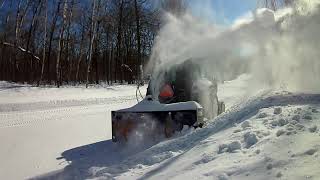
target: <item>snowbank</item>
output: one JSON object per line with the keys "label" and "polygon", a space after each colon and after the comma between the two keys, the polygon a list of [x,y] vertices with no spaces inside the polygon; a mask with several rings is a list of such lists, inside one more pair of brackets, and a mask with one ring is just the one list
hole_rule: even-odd
{"label": "snowbank", "polygon": [[[306,94],[292,94],[282,93],[277,95],[273,94],[264,95],[250,100],[238,107],[231,110],[218,118],[206,127],[173,139],[165,141],[143,151],[133,155],[129,155],[126,159],[118,163],[110,165],[106,167],[91,167],[89,171],[91,173],[90,177],[104,178],[113,177],[117,179],[139,178],[144,179],[222,179],[274,179],[278,178],[295,179],[300,179],[309,178],[316,179],[320,178],[320,169],[318,152],[320,149],[320,135],[317,129],[320,124],[320,113],[318,113],[320,106],[320,95]],[[294,118],[297,114],[304,117],[309,116],[313,118],[301,118],[298,123]],[[266,113],[264,117],[259,117],[259,113]],[[242,125],[242,122],[249,122],[251,125]],[[280,108],[282,109],[281,113],[275,113]],[[280,123],[273,123],[277,121]]]}

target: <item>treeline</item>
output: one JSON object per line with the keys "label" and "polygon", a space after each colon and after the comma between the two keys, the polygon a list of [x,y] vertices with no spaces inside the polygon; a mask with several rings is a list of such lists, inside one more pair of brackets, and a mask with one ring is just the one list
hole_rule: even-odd
{"label": "treeline", "polygon": [[154,42],[155,37],[161,25],[161,18],[164,10],[180,12],[184,7],[183,0],[160,0],[156,2],[152,0],[0,0],[0,80],[38,84],[54,84],[59,86],[63,84],[98,83],[104,81],[110,84],[114,82],[125,83],[133,83],[142,76],[140,69],[146,64]]}

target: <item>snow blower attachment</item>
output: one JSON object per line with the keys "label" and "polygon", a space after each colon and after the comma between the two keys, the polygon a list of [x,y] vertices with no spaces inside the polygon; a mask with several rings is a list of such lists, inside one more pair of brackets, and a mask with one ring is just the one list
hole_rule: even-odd
{"label": "snow blower attachment", "polygon": [[143,136],[155,136],[164,135],[169,138],[175,131],[181,131],[184,125],[193,126],[197,126],[202,127],[204,122],[203,111],[202,107],[197,102],[193,101],[177,103],[169,104],[161,104],[160,102],[152,100],[150,96],[145,99],[136,105],[130,108],[112,112],[112,139],[114,142],[119,141],[128,141],[129,136],[138,131],[138,133],[143,133]]}
{"label": "snow blower attachment", "polygon": [[181,64],[174,66],[169,69],[164,69],[157,73],[149,82],[146,98],[133,107],[116,111],[112,111],[112,140],[115,142],[127,142],[132,135],[146,136],[151,137],[164,135],[167,138],[172,136],[175,131],[181,131],[184,125],[192,126],[196,128],[205,125],[205,120],[213,118],[224,111],[224,103],[218,101],[217,92],[217,83],[201,76],[199,65],[195,64],[190,60]]}

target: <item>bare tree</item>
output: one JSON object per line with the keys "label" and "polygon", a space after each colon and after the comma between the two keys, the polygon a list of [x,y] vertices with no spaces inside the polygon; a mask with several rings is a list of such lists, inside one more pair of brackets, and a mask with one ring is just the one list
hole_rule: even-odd
{"label": "bare tree", "polygon": [[50,34],[49,40],[49,44],[47,56],[47,79],[50,84],[51,78],[51,65],[50,60],[52,51],[52,47],[54,35],[56,29],[56,25],[59,15],[60,10],[60,6],[63,0],[59,0],[57,4],[56,10],[53,15],[53,19],[51,23]]}
{"label": "bare tree", "polygon": [[44,26],[43,43],[42,60],[41,73],[40,78],[40,82],[38,84],[43,81],[44,70],[46,58],[46,49],[47,33],[47,27],[48,11],[48,7],[47,9],[48,4],[47,0],[44,0],[43,3],[44,9],[45,7],[44,14]]}
{"label": "bare tree", "polygon": [[65,58],[68,65],[67,72],[68,70],[67,81],[68,83],[71,79],[72,65],[72,64],[70,56],[71,52],[70,54],[70,47],[71,41],[70,43],[71,27],[73,15],[73,12],[74,0],[72,0],[70,5],[68,17],[68,23],[67,32],[66,49],[66,58]]}
{"label": "bare tree", "polygon": [[[136,23],[136,27],[137,43],[137,47],[138,45],[137,49],[138,53],[137,51],[137,59],[140,64],[141,67],[143,64],[141,57],[141,39],[140,30],[141,32],[140,27],[140,14],[139,12],[137,0],[134,0],[135,5],[135,9]],[[137,78],[138,76],[140,81],[142,77],[142,74],[139,74],[139,71],[136,72],[138,72],[137,76]]]}
{"label": "bare tree", "polygon": [[[119,65],[120,63],[120,68],[121,74],[120,82],[123,83],[124,75],[124,70],[121,66],[123,64],[122,49],[122,30],[123,16],[124,4],[124,0],[120,0],[119,5],[118,3],[119,8],[118,13],[118,22],[117,42],[117,60],[116,67],[118,62]],[[119,61],[121,62],[119,63],[118,61]]]}
{"label": "bare tree", "polygon": [[[19,0],[18,3],[16,17],[15,30],[14,43],[14,49],[17,49],[18,45],[19,47],[19,42],[20,30],[24,20],[24,18],[26,14],[29,7],[30,3],[28,0],[25,9],[22,9],[21,6],[23,2],[21,1],[23,0]],[[13,55],[13,80],[15,81],[19,80],[17,78],[18,69],[17,62],[17,57],[15,52]]]}
{"label": "bare tree", "polygon": [[132,83],[139,78],[139,67],[145,64],[151,52],[152,45],[159,28],[159,17],[162,7],[155,9],[151,5],[153,0],[113,0],[105,1],[97,0],[91,1],[92,11],[86,11],[87,5],[87,1],[77,0],[55,0],[51,1],[45,0],[15,0],[17,1],[0,0],[0,6],[1,10],[5,7],[6,11],[0,11],[0,80],[35,83],[40,84],[51,83],[55,81],[58,88],[62,83],[85,82],[88,87],[90,81],[95,80],[95,84],[105,80],[112,85],[112,82]]}
{"label": "bare tree", "polygon": [[58,47],[57,53],[56,70],[56,84],[58,88],[59,88],[61,84],[60,64],[61,55],[62,51],[63,43],[64,34],[67,15],[67,11],[68,7],[67,0],[64,0],[63,11],[62,26],[60,30],[59,36]]}
{"label": "bare tree", "polygon": [[0,3],[0,9],[4,6],[5,2],[5,0],[1,0]]}
{"label": "bare tree", "polygon": [[[28,52],[30,48],[30,44],[32,40],[32,36],[34,31],[35,31],[35,27],[36,19],[40,14],[41,10],[41,1],[39,0],[33,2],[34,4],[34,9],[32,13],[33,13],[31,20],[31,23],[29,27],[27,39],[26,50]],[[34,72],[33,68],[34,68],[33,58],[31,58],[30,61],[27,62],[27,64],[29,64],[31,71],[29,74],[28,79],[29,77],[29,81],[33,81]],[[29,58],[30,57],[25,57],[25,60],[28,60]]]}
{"label": "bare tree", "polygon": [[90,39],[89,48],[89,49],[87,61],[88,62],[87,69],[86,82],[86,86],[88,89],[89,80],[89,76],[91,65],[92,59],[93,43],[95,39],[95,33],[96,21],[95,17],[96,5],[96,0],[93,0],[92,5],[91,23]]}
{"label": "bare tree", "polygon": [[77,63],[76,74],[75,81],[79,82],[79,76],[80,66],[83,56],[84,53],[82,52],[84,48],[83,49],[84,44],[85,34],[85,28],[86,27],[82,26],[81,39],[79,53],[79,58]]}

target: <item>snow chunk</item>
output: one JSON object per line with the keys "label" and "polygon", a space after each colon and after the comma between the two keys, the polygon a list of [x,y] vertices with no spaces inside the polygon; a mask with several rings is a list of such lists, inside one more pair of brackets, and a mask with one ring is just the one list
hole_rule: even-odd
{"label": "snow chunk", "polygon": [[282,118],[281,119],[275,120],[271,122],[271,125],[274,126],[284,126],[289,123],[288,122],[288,121]]}
{"label": "snow chunk", "polygon": [[276,126],[278,125],[278,121],[277,120],[273,120],[270,124],[275,127]]}
{"label": "snow chunk", "polygon": [[235,141],[231,143],[228,145],[228,150],[226,151],[231,152],[235,152],[236,150],[240,150],[241,149],[241,145],[239,141]]}
{"label": "snow chunk", "polygon": [[305,127],[305,126],[299,123],[298,123],[294,126],[296,126],[296,129],[301,130],[303,131]]}
{"label": "snow chunk", "polygon": [[286,133],[286,131],[281,129],[282,130],[278,130],[276,134],[277,138],[278,137]]}
{"label": "snow chunk", "polygon": [[217,158],[213,156],[208,154],[204,154],[202,158],[198,161],[197,161],[193,164],[196,165],[205,164],[210,162],[216,159]]}
{"label": "snow chunk", "polygon": [[274,109],[274,114],[276,114],[277,115],[282,113],[282,108],[280,107],[278,107]]}
{"label": "snow chunk", "polygon": [[246,147],[249,148],[258,142],[257,136],[253,133],[249,132],[245,134],[244,137],[244,142],[246,143]]}
{"label": "snow chunk", "polygon": [[283,126],[289,123],[288,122],[288,121],[284,119],[279,119],[278,122],[279,126]]}
{"label": "snow chunk", "polygon": [[316,153],[317,151],[317,149],[313,148],[312,148],[308,150],[303,154],[310,155],[312,155]]}
{"label": "snow chunk", "polygon": [[278,178],[282,177],[282,173],[280,172],[279,171],[276,175],[277,179]]}
{"label": "snow chunk", "polygon": [[228,180],[228,176],[226,174],[222,174],[218,176],[218,180]]}
{"label": "snow chunk", "polygon": [[258,118],[264,118],[268,116],[267,113],[263,112],[261,113],[259,113],[257,117]]}
{"label": "snow chunk", "polygon": [[296,115],[292,117],[292,120],[298,121],[299,123],[300,119],[300,115]]}
{"label": "snow chunk", "polygon": [[219,154],[226,152],[227,150],[228,145],[226,144],[223,144],[219,145],[218,155]]}
{"label": "snow chunk", "polygon": [[285,128],[289,131],[294,131],[295,129],[293,125],[294,125],[295,124],[291,125],[293,124],[290,124]]}
{"label": "snow chunk", "polygon": [[289,136],[290,134],[291,136],[293,132],[289,131],[285,134]]}
{"label": "snow chunk", "polygon": [[313,133],[317,131],[317,126],[315,125],[311,127],[310,126],[309,131]]}
{"label": "snow chunk", "polygon": [[250,127],[251,127],[251,125],[249,121],[244,121],[241,125],[242,128],[244,129]]}
{"label": "snow chunk", "polygon": [[270,163],[271,164],[268,164],[266,168],[267,170],[271,170],[273,167],[274,166]]}
{"label": "snow chunk", "polygon": [[234,133],[238,133],[242,131],[241,129],[237,129],[232,132]]}
{"label": "snow chunk", "polygon": [[232,153],[236,151],[236,150],[240,150],[241,148],[241,143],[238,141],[234,141],[229,144],[223,144],[219,146],[219,149],[218,154],[220,154],[226,152]]}
{"label": "snow chunk", "polygon": [[312,120],[312,116],[308,115],[304,115],[303,118],[304,119],[308,120]]}
{"label": "snow chunk", "polygon": [[271,125],[274,126],[284,126],[289,123],[288,122],[288,121],[282,118],[281,119],[275,120],[271,122]]}

